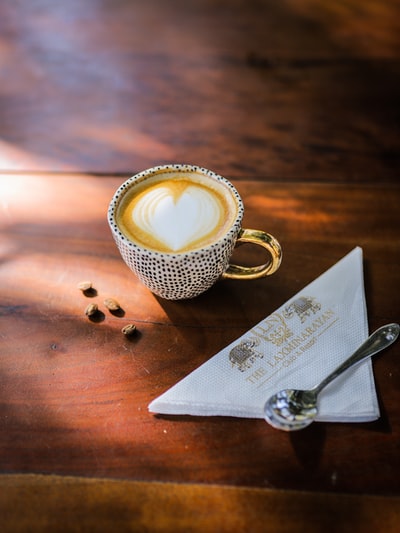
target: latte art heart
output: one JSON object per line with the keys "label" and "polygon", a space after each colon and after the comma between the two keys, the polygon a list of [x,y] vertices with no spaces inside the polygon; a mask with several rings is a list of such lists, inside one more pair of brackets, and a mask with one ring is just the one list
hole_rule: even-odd
{"label": "latte art heart", "polygon": [[160,184],[156,187],[148,189],[138,200],[133,207],[131,214],[133,224],[146,234],[156,239],[164,246],[172,251],[177,252],[188,247],[193,243],[200,240],[215,230],[220,225],[222,208],[217,196],[212,194],[205,188],[190,183],[182,190],[178,192]]}
{"label": "latte art heart", "polygon": [[200,173],[177,173],[167,172],[158,174],[133,185],[122,200],[118,209],[118,226],[128,240],[147,250],[163,253],[182,254],[208,247],[223,238],[232,227],[238,212],[235,198],[228,186]]}

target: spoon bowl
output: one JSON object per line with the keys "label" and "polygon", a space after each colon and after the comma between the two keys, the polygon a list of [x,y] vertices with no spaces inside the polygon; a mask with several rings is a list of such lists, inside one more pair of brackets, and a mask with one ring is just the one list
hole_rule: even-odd
{"label": "spoon bowl", "polygon": [[284,389],[273,395],[266,403],[264,409],[264,413],[265,417],[270,424],[277,429],[290,431],[302,429],[306,427],[312,423],[317,415],[318,411],[317,406],[317,395],[311,390]]}
{"label": "spoon bowl", "polygon": [[318,395],[328,384],[350,367],[379,352],[393,343],[398,337],[400,330],[400,325],[393,323],[382,327],[377,330],[347,359],[321,382],[310,390],[284,389],[270,397],[265,404],[264,409],[264,417],[267,422],[275,428],[287,431],[293,431],[303,429],[312,423],[315,419],[318,413]]}

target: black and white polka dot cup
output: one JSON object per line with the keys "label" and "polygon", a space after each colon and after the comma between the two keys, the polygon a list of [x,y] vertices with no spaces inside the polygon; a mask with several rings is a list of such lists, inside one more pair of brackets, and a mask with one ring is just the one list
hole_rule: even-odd
{"label": "black and white polka dot cup", "polygon": [[[159,166],[143,171],[124,182],[114,194],[108,209],[108,221],[115,241],[124,261],[144,285],[155,294],[165,299],[174,300],[193,298],[204,292],[221,278],[247,280],[259,278],[273,274],[280,266],[282,254],[278,241],[271,235],[261,230],[243,229],[241,225],[244,211],[243,203],[235,187],[226,179],[205,168],[183,164]],[[230,259],[237,243],[250,243],[259,245],[268,251],[268,263],[252,267],[230,264]],[[169,185],[176,186],[176,182],[181,183],[179,192],[169,193]],[[130,206],[133,198],[138,198],[134,207]]]}

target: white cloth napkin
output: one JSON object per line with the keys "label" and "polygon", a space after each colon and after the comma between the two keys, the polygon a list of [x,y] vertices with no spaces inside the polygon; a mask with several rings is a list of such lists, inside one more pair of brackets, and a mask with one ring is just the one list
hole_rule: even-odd
{"label": "white cloth napkin", "polygon": [[[305,389],[315,385],[350,355],[368,336],[367,314],[364,294],[362,250],[357,247],[277,310],[149,404],[150,412],[166,414],[213,415],[258,418],[263,418],[263,406],[269,396],[281,389],[291,387]],[[357,422],[374,420],[380,416],[374,382],[371,359],[352,368],[328,385],[321,393],[317,420]]]}

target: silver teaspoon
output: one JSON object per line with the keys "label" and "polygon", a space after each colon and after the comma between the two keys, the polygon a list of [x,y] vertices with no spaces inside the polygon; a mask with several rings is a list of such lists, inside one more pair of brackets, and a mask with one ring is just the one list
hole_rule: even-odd
{"label": "silver teaspoon", "polygon": [[274,427],[286,431],[290,431],[303,429],[313,422],[318,412],[317,401],[319,393],[333,380],[352,366],[377,353],[391,345],[398,337],[400,330],[399,324],[394,323],[383,326],[378,329],[346,360],[331,373],[320,383],[309,390],[304,390],[288,389],[282,390],[269,398],[264,407],[264,416],[266,421]]}

